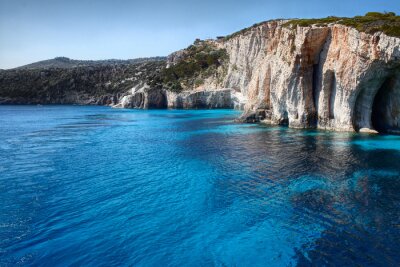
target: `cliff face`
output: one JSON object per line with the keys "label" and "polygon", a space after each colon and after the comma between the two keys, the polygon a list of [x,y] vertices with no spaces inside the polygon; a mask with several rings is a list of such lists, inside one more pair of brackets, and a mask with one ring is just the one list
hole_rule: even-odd
{"label": "cliff face", "polygon": [[287,25],[287,21],[272,21],[261,24],[231,38],[217,41],[207,41],[227,50],[229,58],[226,75],[219,83],[215,77],[207,78],[201,87],[206,89],[229,88],[240,92],[245,100],[245,112],[244,119],[255,114],[266,123],[287,124],[291,127],[302,128],[314,127],[348,131],[357,131],[377,128],[381,131],[396,131],[400,126],[400,82],[400,38],[390,37],[380,32],[368,34],[344,25],[332,24],[325,26],[314,25],[305,27]]}

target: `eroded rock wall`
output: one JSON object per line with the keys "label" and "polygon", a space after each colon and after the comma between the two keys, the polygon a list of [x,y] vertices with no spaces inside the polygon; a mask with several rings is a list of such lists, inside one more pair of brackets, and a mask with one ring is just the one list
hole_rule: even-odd
{"label": "eroded rock wall", "polygon": [[[229,55],[228,71],[220,87],[236,89],[241,92],[247,100],[245,107],[246,114],[252,114],[261,109],[267,110],[265,121],[278,124],[288,123],[290,127],[301,128],[317,127],[327,129],[350,131],[373,127],[371,118],[374,98],[387,79],[398,79],[400,64],[400,39],[388,36],[379,32],[372,35],[360,32],[353,28],[337,24],[327,26],[293,27],[284,26],[285,21],[272,21],[260,25],[227,40],[214,41],[221,47],[226,48]],[[394,108],[399,102],[399,85],[395,83],[392,90],[390,104],[394,113],[393,118],[398,118],[398,108]],[[210,86],[216,83],[210,81]],[[392,125],[397,125],[394,120]]]}
{"label": "eroded rock wall", "polygon": [[228,109],[243,109],[243,103],[242,95],[234,90],[230,89],[201,90],[195,91],[186,91],[178,93],[173,92],[161,89],[152,89],[147,86],[138,89],[134,89],[129,93],[121,97],[117,103],[112,107],[119,108],[136,108],[140,109],[157,108],[188,109],[219,109],[223,108]]}

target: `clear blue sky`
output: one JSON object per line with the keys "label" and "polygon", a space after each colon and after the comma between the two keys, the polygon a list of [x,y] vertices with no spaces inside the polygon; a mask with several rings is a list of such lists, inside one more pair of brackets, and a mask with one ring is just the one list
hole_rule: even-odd
{"label": "clear blue sky", "polygon": [[64,56],[76,59],[105,59],[114,58],[123,59],[153,56],[164,56],[174,51],[185,47],[192,43],[195,38],[207,38],[228,34],[261,21],[276,18],[300,18],[323,17],[331,15],[342,16],[362,15],[369,11],[392,11],[400,14],[400,0],[261,0],[163,0],[111,0],[0,0],[0,68],[10,68],[33,62],[58,56]]}

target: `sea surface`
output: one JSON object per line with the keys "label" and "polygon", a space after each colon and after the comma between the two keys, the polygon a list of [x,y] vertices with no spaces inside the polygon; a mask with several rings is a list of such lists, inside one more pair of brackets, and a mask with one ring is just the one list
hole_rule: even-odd
{"label": "sea surface", "polygon": [[400,259],[400,136],[342,133],[234,123],[233,119],[241,113],[231,110],[126,110],[103,107],[63,106],[0,106],[0,266],[80,266],[343,266],[398,266]]}

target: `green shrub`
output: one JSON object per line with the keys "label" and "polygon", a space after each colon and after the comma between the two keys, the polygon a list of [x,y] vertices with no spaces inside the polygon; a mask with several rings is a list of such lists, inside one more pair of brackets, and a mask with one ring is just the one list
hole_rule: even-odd
{"label": "green shrub", "polygon": [[394,17],[397,15],[393,12],[387,12],[383,13],[377,12],[369,12],[365,14],[365,17],[370,17],[381,18]]}
{"label": "green shrub", "polygon": [[390,36],[400,37],[400,16],[396,16],[395,12],[387,12],[383,13],[375,12],[369,12],[363,16],[356,16],[352,18],[336,17],[331,17],[316,19],[297,19],[291,20],[284,24],[284,26],[297,27],[297,26],[304,27],[308,27],[312,25],[319,26],[326,26],[330,23],[336,23],[345,25],[351,27],[355,28],[359,31],[369,33],[382,32]]}
{"label": "green shrub", "polygon": [[162,80],[163,82],[169,90],[174,91],[182,90],[182,86],[179,85],[183,83],[189,86],[200,86],[200,76],[208,77],[212,72],[209,70],[214,70],[223,64],[227,60],[228,56],[225,49],[219,49],[212,44],[204,41],[198,41],[195,45],[191,45],[186,49],[186,53],[182,59],[174,65],[164,69],[161,74]]}
{"label": "green shrub", "polygon": [[237,36],[245,33],[252,29],[257,27],[267,22],[268,21],[264,21],[259,23],[254,24],[250,27],[248,27],[238,31],[224,37],[226,38],[223,39],[228,40]]}
{"label": "green shrub", "polygon": [[194,83],[195,86],[197,87],[203,84],[204,84],[204,79],[198,78],[197,78]]}
{"label": "green shrub", "polygon": [[181,85],[177,80],[176,82],[172,83],[170,87],[169,88],[170,91],[176,92],[178,93],[182,91],[183,89]]}

